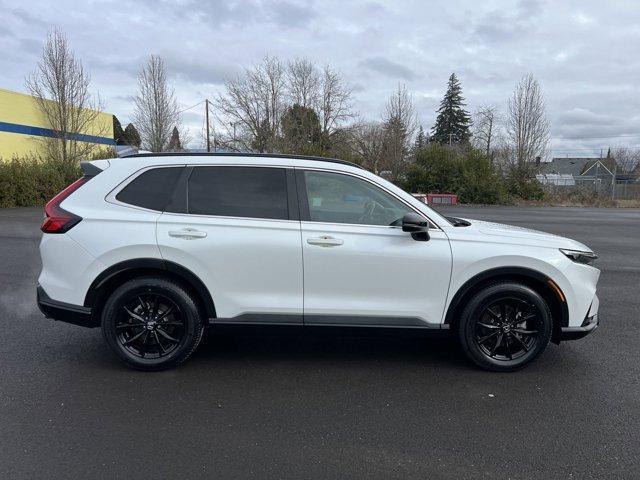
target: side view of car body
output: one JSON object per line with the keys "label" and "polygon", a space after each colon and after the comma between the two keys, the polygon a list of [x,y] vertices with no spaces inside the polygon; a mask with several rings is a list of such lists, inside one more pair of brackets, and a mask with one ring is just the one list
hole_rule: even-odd
{"label": "side view of car body", "polygon": [[247,154],[145,155],[83,163],[85,176],[47,203],[40,249],[43,267],[38,282],[38,303],[45,316],[89,327],[101,327],[106,341],[118,357],[133,368],[156,370],[175,366],[185,361],[196,349],[206,326],[213,324],[347,326],[447,330],[458,337],[464,352],[480,367],[508,372],[530,363],[552,341],[582,338],[598,326],[597,269],[590,265],[596,257],[583,243],[536,231],[485,222],[444,217],[386,180],[347,162],[319,158]]}

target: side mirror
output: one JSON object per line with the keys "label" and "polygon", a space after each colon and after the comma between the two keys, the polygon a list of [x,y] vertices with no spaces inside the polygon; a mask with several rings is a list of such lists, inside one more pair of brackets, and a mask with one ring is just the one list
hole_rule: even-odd
{"label": "side mirror", "polygon": [[402,220],[402,230],[405,232],[410,232],[414,240],[421,241],[428,241],[430,238],[429,231],[429,221],[424,217],[414,212],[410,212],[405,214]]}

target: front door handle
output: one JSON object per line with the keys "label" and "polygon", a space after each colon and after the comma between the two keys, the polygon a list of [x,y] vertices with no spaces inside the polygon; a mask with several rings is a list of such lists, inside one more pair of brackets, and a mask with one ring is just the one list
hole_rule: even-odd
{"label": "front door handle", "polygon": [[189,239],[205,238],[208,234],[206,232],[200,231],[193,228],[185,228],[180,230],[171,230],[168,232],[169,236],[178,238]]}
{"label": "front door handle", "polygon": [[307,243],[311,245],[315,245],[325,247],[330,247],[343,245],[344,241],[340,239],[329,236],[323,236],[319,237],[311,237],[307,239]]}

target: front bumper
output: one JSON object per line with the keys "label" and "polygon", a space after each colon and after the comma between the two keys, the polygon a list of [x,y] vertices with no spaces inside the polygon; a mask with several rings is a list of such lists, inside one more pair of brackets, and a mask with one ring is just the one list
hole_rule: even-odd
{"label": "front bumper", "polygon": [[37,299],[38,307],[45,317],[56,320],[91,328],[100,326],[98,321],[97,323],[92,314],[92,309],[87,307],[65,303],[54,300],[49,297],[41,285],[37,285]]}
{"label": "front bumper", "polygon": [[597,329],[599,322],[599,317],[598,313],[596,313],[590,317],[586,317],[582,325],[578,327],[562,327],[561,330],[560,341],[570,340],[575,340],[580,339],[588,335]]}

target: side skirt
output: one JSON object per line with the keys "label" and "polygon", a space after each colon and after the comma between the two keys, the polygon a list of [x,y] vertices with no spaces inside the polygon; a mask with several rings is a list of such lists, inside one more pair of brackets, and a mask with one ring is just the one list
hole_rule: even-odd
{"label": "side skirt", "polygon": [[369,316],[321,315],[276,314],[249,313],[229,318],[209,318],[209,325],[272,325],[308,327],[336,327],[341,328],[345,327],[358,328],[366,327],[373,328],[388,328],[434,330],[449,330],[449,324],[435,324],[427,323],[419,318],[411,317]]}

